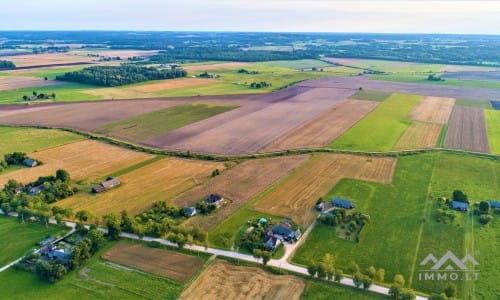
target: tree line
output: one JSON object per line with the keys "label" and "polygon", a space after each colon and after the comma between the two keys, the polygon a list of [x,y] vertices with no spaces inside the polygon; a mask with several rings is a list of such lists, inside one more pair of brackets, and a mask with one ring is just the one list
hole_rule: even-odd
{"label": "tree line", "polygon": [[0,60],[0,70],[13,69],[17,66],[11,61],[4,60]]}
{"label": "tree line", "polygon": [[184,70],[179,68],[171,69],[159,69],[152,67],[144,67],[133,65],[123,65],[119,66],[97,66],[85,68],[81,70],[72,72],[68,72],[62,75],[56,77],[57,80],[68,81],[86,84],[111,87],[112,86],[118,86],[152,80],[171,79],[181,77],[185,77],[188,73]]}

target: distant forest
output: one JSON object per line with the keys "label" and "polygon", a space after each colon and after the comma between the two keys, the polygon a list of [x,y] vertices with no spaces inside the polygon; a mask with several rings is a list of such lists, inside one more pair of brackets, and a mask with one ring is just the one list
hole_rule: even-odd
{"label": "distant forest", "polygon": [[0,60],[0,70],[10,69],[14,69],[16,67],[14,63],[10,61],[2,60]]}
{"label": "distant forest", "polygon": [[53,44],[56,39],[60,48],[65,44],[82,44],[89,48],[132,49],[147,50],[161,50],[162,53],[153,58],[157,62],[175,62],[179,60],[231,60],[244,61],[316,58],[323,56],[349,58],[361,58],[449,64],[489,65],[500,66],[500,36],[486,35],[416,34],[378,34],[348,33],[267,33],[245,32],[177,32],[77,31],[52,31],[48,32],[38,31],[0,31],[0,54],[23,50],[23,45]]}
{"label": "distant forest", "polygon": [[79,71],[69,72],[56,77],[57,80],[76,82],[78,83],[87,84],[110,87],[123,85],[146,81],[152,80],[171,79],[181,77],[185,77],[188,73],[184,70],[179,68],[175,69],[162,70],[151,67],[145,67],[130,65],[123,65],[121,66],[98,66],[85,68]]}

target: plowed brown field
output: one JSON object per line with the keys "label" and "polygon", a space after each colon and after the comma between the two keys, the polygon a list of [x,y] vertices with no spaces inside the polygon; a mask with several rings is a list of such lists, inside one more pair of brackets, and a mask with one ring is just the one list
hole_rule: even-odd
{"label": "plowed brown field", "polygon": [[198,216],[189,219],[189,225],[198,225],[206,229],[216,225],[226,218],[243,205],[282,179],[309,159],[310,155],[301,155],[299,156],[292,156],[269,158],[246,161],[212,179],[204,185],[196,187],[190,190],[176,198],[173,203],[178,206],[188,205],[200,200],[212,193],[216,193],[221,195],[230,202],[225,206],[219,209],[216,214],[212,214],[207,216]]}
{"label": "plowed brown field", "polygon": [[29,157],[42,161],[43,165],[32,168],[25,168],[13,171],[0,176],[0,186],[2,186],[10,179],[14,179],[25,184],[34,181],[41,176],[45,176],[54,175],[57,169],[63,169],[69,172],[72,179],[94,179],[99,178],[116,171],[148,159],[152,157],[151,155],[133,151],[91,140],[85,140],[33,153],[29,154]]}
{"label": "plowed brown field", "polygon": [[394,146],[394,150],[418,149],[425,148],[432,148],[436,146],[441,131],[442,125],[438,124],[418,122],[415,121],[404,133],[398,141],[396,145]]}
{"label": "plowed brown field", "polygon": [[280,186],[268,194],[253,207],[255,210],[278,216],[288,217],[303,227],[307,227],[317,216],[317,212],[314,208],[317,199],[327,194],[338,182],[341,178],[350,178],[385,183],[390,183],[393,175],[396,164],[396,159],[392,158],[378,157],[369,157],[338,154],[324,154],[316,157],[302,170],[296,174]]}
{"label": "plowed brown field", "polygon": [[217,260],[205,270],[181,295],[179,299],[211,299],[215,300],[224,299],[264,299],[271,300],[275,299],[298,300],[300,297],[305,287],[305,282],[301,279],[297,277],[288,275],[272,275],[259,268],[251,267],[236,266],[224,261]]}
{"label": "plowed brown field", "polygon": [[148,247],[136,244],[119,243],[102,255],[103,258],[119,264],[179,281],[184,282],[190,279],[204,263],[203,259],[193,256],[183,254],[176,252]]}
{"label": "plowed brown field", "polygon": [[444,146],[448,148],[460,149],[473,151],[489,153],[490,149],[488,139],[486,128],[484,113],[483,109],[468,107],[459,107],[454,107],[449,123],[449,126],[444,143]]}
{"label": "plowed brown field", "polygon": [[288,134],[273,142],[263,149],[262,152],[271,151],[276,151],[289,149],[321,147],[326,146],[345,132],[375,108],[380,102],[356,100],[347,100],[342,102],[338,105],[326,111],[312,120],[300,126]]}
{"label": "plowed brown field", "polygon": [[434,123],[439,124],[446,124],[448,121],[452,110],[455,103],[455,99],[451,98],[433,97],[425,97],[413,110],[409,115],[409,118],[417,121]]}

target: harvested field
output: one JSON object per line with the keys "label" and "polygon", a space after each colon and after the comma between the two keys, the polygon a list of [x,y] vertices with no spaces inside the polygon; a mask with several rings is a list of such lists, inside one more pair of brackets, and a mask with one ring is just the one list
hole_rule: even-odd
{"label": "harvested field", "polygon": [[374,109],[380,103],[372,101],[352,100],[347,100],[326,111],[312,120],[298,127],[288,134],[271,143],[262,150],[263,152],[270,151],[276,151],[289,149],[312,148],[326,146],[345,132]]}
{"label": "harvested field", "polygon": [[[17,89],[33,87],[58,85],[62,83],[58,81],[52,81],[47,80],[47,81],[42,78],[33,77],[15,76],[0,76],[0,91]],[[31,94],[27,95],[31,97]]]}
{"label": "harvested field", "polygon": [[189,219],[189,225],[198,225],[205,229],[209,229],[222,221],[242,206],[267,189],[284,178],[307,161],[311,157],[308,155],[302,155],[298,156],[292,156],[268,158],[255,160],[250,160],[242,163],[216,177],[213,178],[204,185],[192,189],[181,195],[174,200],[173,204],[180,206],[189,205],[204,198],[210,194],[215,193],[222,195],[225,199],[229,200],[229,204],[219,209],[216,214],[205,216],[198,216]]}
{"label": "harvested field", "polygon": [[490,151],[484,115],[484,110],[479,108],[465,107],[456,106],[453,110],[450,118],[448,130],[444,142],[444,146],[448,148],[460,149],[481,152],[489,153]]}
{"label": "harvested field", "polygon": [[[323,88],[319,89],[302,89],[295,87],[269,95],[261,96],[262,101],[242,109],[236,109],[220,117],[218,116],[173,131],[164,135],[143,141],[147,145],[167,149],[215,154],[226,154],[231,155],[257,152],[277,138],[285,134],[305,122],[315,117],[328,108],[353,94],[352,90]],[[266,98],[274,102],[269,103]]]}
{"label": "harvested field", "polygon": [[82,56],[78,56],[71,53],[56,53],[36,54],[20,55],[3,57],[2,59],[9,60],[15,63],[16,67],[26,67],[43,66],[58,65],[80,63],[87,63],[91,61],[96,58]]}
{"label": "harvested field", "polygon": [[414,149],[431,148],[435,147],[438,141],[441,132],[442,126],[441,124],[428,123],[418,122],[413,122],[411,126],[407,129],[398,141],[394,147],[394,150],[403,150]]}
{"label": "harvested field", "polygon": [[189,78],[185,79],[184,78],[180,79],[172,79],[154,83],[150,84],[134,86],[126,89],[142,92],[154,92],[166,90],[176,88],[180,88],[193,86],[206,85],[212,84],[217,81],[213,79],[195,78]]}
{"label": "harvested field", "polygon": [[148,159],[152,157],[151,155],[133,151],[91,140],[85,140],[28,154],[30,157],[41,161],[43,165],[32,168],[25,168],[13,171],[0,176],[0,186],[2,186],[10,179],[14,179],[23,183],[28,183],[34,181],[41,176],[45,176],[54,175],[58,169],[63,169],[69,172],[73,180],[86,179],[92,180],[98,178]]}
{"label": "harvested field", "polygon": [[152,95],[129,89],[119,88],[109,87],[111,88],[101,88],[85,90],[85,93],[88,94],[99,97],[103,99],[132,99],[151,98],[154,96]]}
{"label": "harvested field", "polygon": [[378,157],[369,157],[338,154],[324,154],[313,158],[303,170],[292,177],[283,184],[268,194],[255,205],[252,207],[256,210],[273,215],[288,217],[303,227],[307,227],[316,217],[318,213],[314,208],[317,199],[327,194],[338,182],[341,178],[348,178],[385,183],[390,183],[393,175],[396,164],[396,159],[392,158]]}
{"label": "harvested field", "polygon": [[183,66],[184,69],[188,71],[204,71],[222,69],[238,68],[242,67],[246,67],[253,64],[249,63],[243,62],[228,62],[226,63],[221,63],[211,64],[199,65]]}
{"label": "harvested field", "polygon": [[192,256],[171,251],[147,247],[137,244],[119,243],[102,255],[103,258],[119,264],[150,273],[176,280],[176,281],[185,282],[191,278],[204,264],[204,260],[198,257]]}
{"label": "harvested field", "polygon": [[417,121],[434,123],[439,124],[446,124],[448,121],[452,110],[455,103],[455,99],[451,98],[429,97],[425,97],[413,110],[409,115],[409,118]]}
{"label": "harvested field", "polygon": [[70,198],[57,202],[57,205],[63,207],[71,207],[76,211],[84,209],[91,211],[100,216],[110,212],[118,214],[123,210],[127,210],[130,215],[136,215],[150,208],[153,203],[159,201],[167,201],[192,188],[197,185],[203,184],[210,178],[212,171],[216,169],[223,170],[225,166],[221,163],[189,160],[173,158],[166,158],[120,176],[121,186],[101,194],[94,195],[89,193],[80,193]]}
{"label": "harvested field", "polygon": [[259,268],[251,267],[236,266],[220,260],[217,260],[205,270],[181,295],[179,299],[265,299],[277,299],[298,300],[305,288],[305,282],[301,279],[297,277],[288,275],[272,275]]}
{"label": "harvested field", "polygon": [[54,127],[71,128],[81,130],[91,130],[105,124],[118,121],[172,106],[182,103],[181,101],[171,100],[140,100],[136,101],[108,101],[98,102],[58,104],[30,106],[23,106],[19,105],[10,107],[0,107],[1,123],[11,125],[38,125]]}

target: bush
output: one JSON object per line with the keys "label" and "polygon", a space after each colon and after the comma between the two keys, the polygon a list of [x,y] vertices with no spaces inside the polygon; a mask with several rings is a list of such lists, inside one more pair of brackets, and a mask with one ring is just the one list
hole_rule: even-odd
{"label": "bush", "polygon": [[482,214],[479,218],[479,222],[484,225],[488,224],[488,223],[494,219],[493,216],[492,216],[488,214]]}

